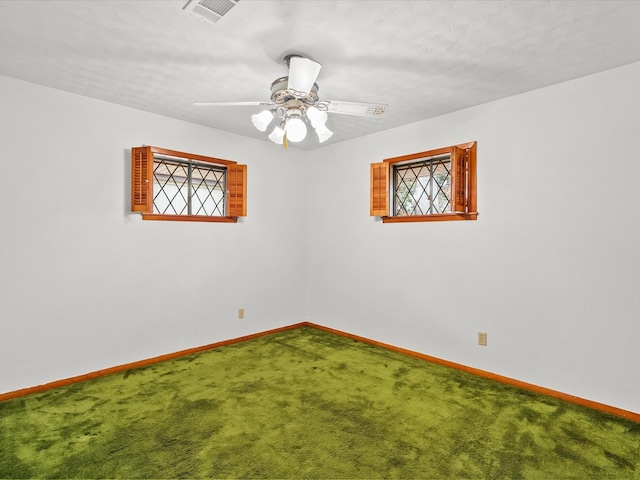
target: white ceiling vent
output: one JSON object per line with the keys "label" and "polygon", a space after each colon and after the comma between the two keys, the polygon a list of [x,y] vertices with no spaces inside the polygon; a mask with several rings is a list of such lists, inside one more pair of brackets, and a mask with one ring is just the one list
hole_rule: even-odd
{"label": "white ceiling vent", "polygon": [[188,0],[182,10],[184,10],[212,22],[216,22],[231,10],[240,0]]}

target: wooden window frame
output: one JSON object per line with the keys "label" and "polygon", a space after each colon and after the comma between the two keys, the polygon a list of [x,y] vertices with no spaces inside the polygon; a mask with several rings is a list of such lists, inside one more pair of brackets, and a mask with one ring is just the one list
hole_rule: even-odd
{"label": "wooden window frame", "polygon": [[[141,213],[143,220],[210,222],[237,223],[239,217],[246,216],[247,180],[247,167],[234,161],[227,160],[151,146],[132,147],[131,152],[132,167],[131,172],[131,211]],[[161,214],[153,212],[153,201],[154,197],[153,186],[154,182],[153,171],[154,158],[155,154],[213,164],[225,167],[227,178],[225,208],[227,215],[221,216]]]}
{"label": "wooden window frame", "polygon": [[[382,162],[370,164],[370,215],[381,217],[384,223],[426,222],[441,221],[477,220],[477,190],[476,167],[476,149],[477,143],[476,141],[386,159]],[[393,166],[397,164],[406,164],[426,158],[449,154],[451,159],[451,212],[438,214],[397,216],[389,215],[390,205],[391,177],[393,174]]]}

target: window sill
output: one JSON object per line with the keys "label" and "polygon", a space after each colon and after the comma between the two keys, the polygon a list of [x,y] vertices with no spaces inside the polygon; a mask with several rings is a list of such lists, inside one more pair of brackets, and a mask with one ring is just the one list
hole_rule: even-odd
{"label": "window sill", "polygon": [[394,223],[417,222],[449,221],[468,220],[477,220],[478,212],[474,212],[472,213],[451,213],[427,215],[403,216],[386,216],[382,217],[383,223]]}
{"label": "window sill", "polygon": [[144,220],[178,221],[201,222],[212,222],[233,223],[237,223],[239,217],[221,216],[212,216],[190,215],[171,215],[165,214],[143,213],[141,218]]}

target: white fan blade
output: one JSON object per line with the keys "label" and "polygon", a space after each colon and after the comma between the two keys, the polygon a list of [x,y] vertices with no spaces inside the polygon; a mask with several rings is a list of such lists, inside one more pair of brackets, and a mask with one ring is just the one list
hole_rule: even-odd
{"label": "white fan blade", "polygon": [[370,117],[379,118],[386,112],[388,105],[382,104],[358,103],[354,102],[332,101],[326,101],[327,107],[327,112],[350,115]]}
{"label": "white fan blade", "polygon": [[269,102],[254,101],[236,102],[224,102],[206,101],[203,102],[193,102],[192,105],[197,106],[270,106],[275,105]]}
{"label": "white fan blade", "polygon": [[315,82],[321,68],[321,64],[308,58],[292,55],[289,60],[288,90],[291,90],[304,96],[308,95]]}

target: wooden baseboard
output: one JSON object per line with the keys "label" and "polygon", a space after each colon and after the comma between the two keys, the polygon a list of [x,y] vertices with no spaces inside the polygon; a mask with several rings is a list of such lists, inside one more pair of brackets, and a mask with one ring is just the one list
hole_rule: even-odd
{"label": "wooden baseboard", "polygon": [[253,339],[272,334],[302,327],[310,327],[383,348],[434,363],[463,371],[482,377],[560,399],[640,423],[640,414],[539,386],[435,357],[388,344],[309,322],[302,322],[295,324],[197,347],[113,367],[36,386],[0,394],[0,402],[14,398],[69,385],[86,380],[145,366],[180,357]]}
{"label": "wooden baseboard", "polygon": [[457,369],[463,371],[485,378],[549,396],[627,419],[640,423],[640,414],[586,399],[578,397],[561,392],[489,372],[413,351],[344,332],[308,322],[304,322],[304,325],[343,336],[348,338],[384,348],[437,364]]}
{"label": "wooden baseboard", "polygon": [[300,323],[261,332],[197,347],[138,361],[109,368],[40,385],[0,394],[0,402],[11,399],[56,388],[70,385],[82,381],[120,372],[134,368],[138,368],[188,355],[245,341],[275,333],[306,326],[306,322]]}

